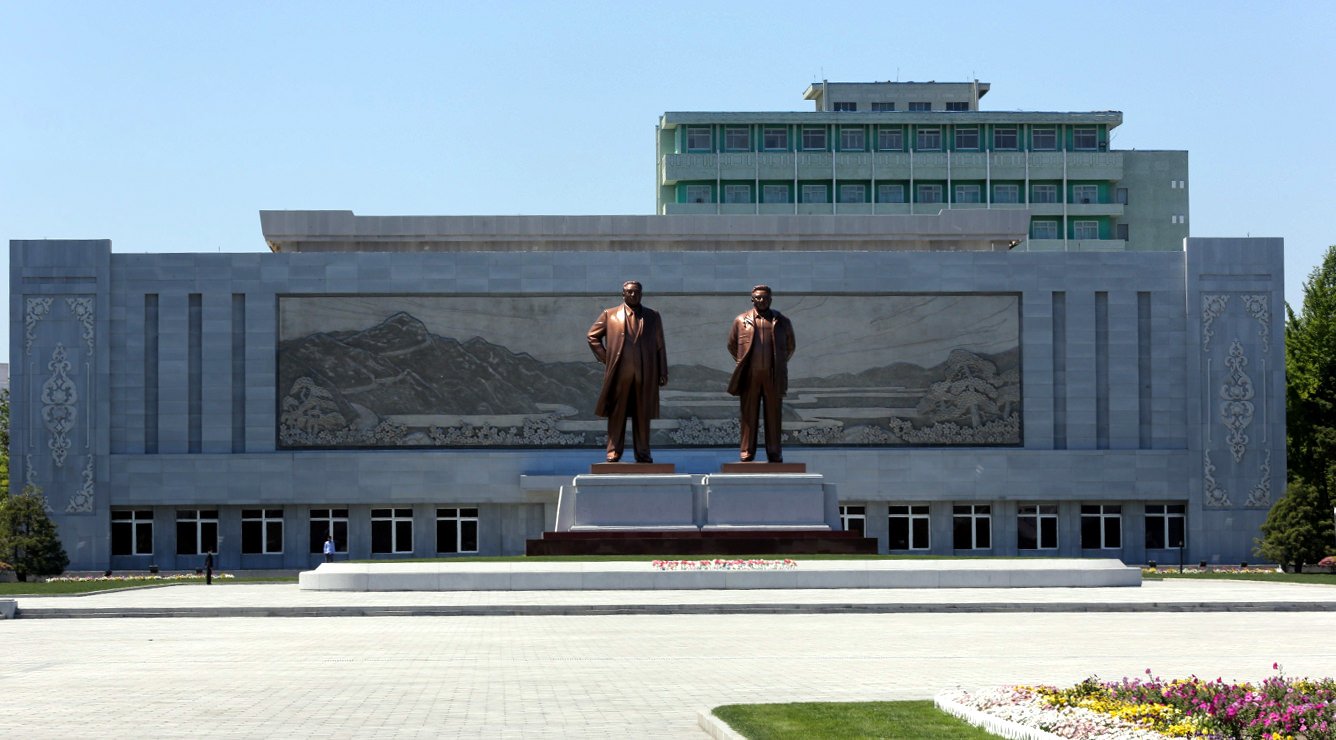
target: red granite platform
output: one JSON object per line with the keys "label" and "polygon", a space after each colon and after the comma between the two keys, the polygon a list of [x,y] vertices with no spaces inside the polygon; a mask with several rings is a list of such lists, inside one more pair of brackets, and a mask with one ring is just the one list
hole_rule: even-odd
{"label": "red granite platform", "polygon": [[721,530],[616,530],[545,532],[541,539],[527,540],[526,555],[727,555],[812,554],[877,554],[877,539],[864,537],[856,532],[819,530],[748,529]]}

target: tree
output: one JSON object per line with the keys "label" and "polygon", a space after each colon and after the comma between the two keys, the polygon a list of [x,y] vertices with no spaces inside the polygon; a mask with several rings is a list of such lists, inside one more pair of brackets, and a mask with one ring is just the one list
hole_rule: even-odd
{"label": "tree", "polygon": [[0,490],[7,493],[9,489],[9,452],[10,430],[10,392],[8,388],[0,389]]}
{"label": "tree", "polygon": [[[1287,383],[1287,446],[1288,468],[1291,480],[1301,481],[1314,488],[1317,499],[1314,505],[1328,515],[1336,494],[1336,245],[1329,247],[1320,265],[1314,268],[1304,285],[1304,295],[1301,311],[1297,316],[1288,304],[1285,340]],[[1330,517],[1326,516],[1327,528],[1324,535],[1328,544],[1333,543]]]}
{"label": "tree", "polygon": [[1290,483],[1286,494],[1275,504],[1261,528],[1264,537],[1256,541],[1255,553],[1270,561],[1290,565],[1295,572],[1302,572],[1303,565],[1318,563],[1333,546],[1331,535],[1333,523],[1331,509],[1321,505],[1317,488],[1303,480]]}
{"label": "tree", "polygon": [[28,484],[18,495],[0,491],[0,559],[9,562],[22,582],[29,574],[47,576],[61,574],[69,562],[54,525],[46,513],[44,498],[37,487]]}

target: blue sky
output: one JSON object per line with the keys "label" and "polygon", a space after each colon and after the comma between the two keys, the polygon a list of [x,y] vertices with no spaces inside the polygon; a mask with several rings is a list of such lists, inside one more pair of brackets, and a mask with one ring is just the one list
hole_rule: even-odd
{"label": "blue sky", "polygon": [[[262,209],[349,209],[361,214],[645,214],[654,210],[654,124],[665,110],[807,110],[800,93],[813,80],[982,80],[993,84],[983,107],[995,110],[1121,110],[1114,148],[1190,150],[1190,230],[1193,236],[1280,236],[1286,238],[1286,298],[1297,307],[1303,280],[1336,237],[1336,146],[1330,142],[1336,3],[1134,2],[1083,4],[1069,2],[748,2],[689,4],[562,2],[539,3],[8,2],[0,13],[0,238],[110,238],[115,252],[266,251],[256,213]],[[8,357],[8,321],[0,323],[0,350]],[[3,260],[2,284],[8,306],[8,260]]]}

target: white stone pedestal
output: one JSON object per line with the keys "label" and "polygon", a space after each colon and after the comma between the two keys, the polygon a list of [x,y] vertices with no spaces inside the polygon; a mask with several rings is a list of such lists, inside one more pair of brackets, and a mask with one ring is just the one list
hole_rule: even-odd
{"label": "white stone pedestal", "polygon": [[650,530],[697,530],[697,494],[691,475],[576,475],[570,485],[562,487],[559,495],[556,531],[573,531],[619,529]]}
{"label": "white stone pedestal", "polygon": [[705,530],[738,528],[753,529],[776,528],[788,529],[839,530],[838,505],[834,486],[824,485],[824,476],[817,474],[714,474],[704,478],[706,517],[703,525]]}

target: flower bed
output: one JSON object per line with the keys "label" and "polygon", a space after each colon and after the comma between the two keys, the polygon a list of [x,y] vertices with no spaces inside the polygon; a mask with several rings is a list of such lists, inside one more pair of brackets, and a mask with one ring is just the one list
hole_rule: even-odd
{"label": "flower bed", "polygon": [[1286,678],[1275,664],[1276,674],[1257,685],[1191,678],[1167,680],[1152,676],[1108,682],[1092,677],[1066,690],[1048,686],[1015,686],[992,690],[943,692],[938,705],[972,722],[977,714],[1019,726],[1008,737],[1041,737],[1045,735],[1084,740],[1146,740],[1166,738],[1236,738],[1250,740],[1312,740],[1336,738],[1336,680],[1329,678],[1316,680]]}
{"label": "flower bed", "polygon": [[[205,581],[205,574],[183,573],[163,575],[159,574],[98,576],[60,576],[44,579],[48,582],[128,582],[151,581],[176,582],[193,581]],[[231,579],[235,577],[231,574],[215,573],[211,576],[215,579]]]}
{"label": "flower bed", "polygon": [[656,560],[651,563],[654,568],[663,571],[698,571],[731,570],[737,571],[746,570],[782,570],[793,569],[797,567],[797,562],[791,559],[777,560],[755,559],[707,559],[703,560]]}

